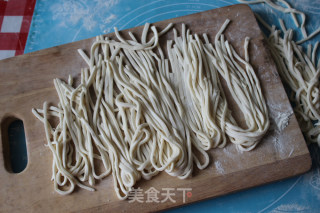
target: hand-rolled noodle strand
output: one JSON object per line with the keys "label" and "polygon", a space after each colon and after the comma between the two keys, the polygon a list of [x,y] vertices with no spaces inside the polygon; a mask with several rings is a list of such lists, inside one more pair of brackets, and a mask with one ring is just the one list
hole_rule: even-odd
{"label": "hand-rolled noodle strand", "polygon": [[[244,45],[246,60],[244,60],[237,54],[229,43],[230,42],[224,40],[223,32],[230,20],[226,20],[215,37],[215,47],[207,43],[206,46],[206,52],[210,58],[213,64],[219,73],[225,80],[229,90],[233,98],[238,105],[244,116],[248,128],[244,129],[238,126],[230,114],[228,114],[229,118],[225,121],[225,129],[227,134],[232,142],[238,145],[239,149],[247,151],[253,149],[265,134],[269,127],[269,119],[265,101],[262,95],[260,84],[253,69],[248,62],[248,37],[245,41],[245,47]],[[245,69],[240,66],[239,62],[245,65]]]}
{"label": "hand-rolled noodle strand", "polygon": [[210,85],[210,78],[209,73],[206,72],[205,68],[207,67],[206,63],[206,59],[199,46],[199,39],[196,34],[194,39],[186,30],[185,25],[182,25],[182,32],[181,37],[175,37],[175,43],[172,49],[171,44],[167,45],[170,52],[169,57],[170,55],[171,64],[178,64],[174,67],[172,67],[173,73],[181,79],[176,86],[180,87],[179,91],[183,92],[185,93],[179,95],[188,98],[190,101],[189,105],[186,109],[188,116],[193,122],[189,124],[201,143],[200,145],[205,151],[218,146],[222,148],[225,144],[223,138],[214,118],[215,116],[216,108],[209,109],[209,106],[214,106],[218,93],[217,91],[211,90],[213,89]]}
{"label": "hand-rolled noodle strand", "polygon": [[[131,65],[133,65],[137,71],[141,70],[140,76],[144,77],[140,80],[145,81],[146,81],[149,85],[151,80],[155,84],[155,82],[150,74],[146,74],[147,69],[146,69],[145,65],[147,65],[145,62],[143,66],[143,62],[138,60],[139,59],[136,54],[136,53],[128,51],[124,53],[127,55],[128,59],[132,61]],[[148,105],[146,106],[152,106],[156,108],[157,113],[162,113],[163,115],[161,116],[165,116],[162,112],[162,110],[156,102],[159,100],[154,98],[157,96],[152,95],[151,90],[148,91],[148,86],[146,85],[135,77],[128,73],[131,77],[131,79],[137,79],[137,82],[141,82],[140,83],[136,85],[138,86],[138,91],[143,91],[147,88],[148,93],[145,95],[150,97],[151,103],[148,104],[148,101],[144,100],[142,101]],[[168,128],[165,130],[161,132],[168,132],[169,129]],[[154,112],[150,114],[155,116],[156,112],[155,112]],[[163,126],[162,127],[167,125],[169,124],[165,124],[159,126]],[[145,38],[141,40],[145,42]],[[144,96],[140,95],[139,97],[141,98]],[[170,174],[173,174],[170,170]],[[156,118],[155,120],[160,120]],[[128,66],[126,67],[130,67],[132,66]],[[160,168],[164,168],[163,166]],[[163,94],[163,91],[162,93],[159,94]],[[160,127],[158,126],[159,127],[154,127],[156,128]],[[142,35],[145,36],[145,34]],[[163,123],[163,121],[160,122]],[[165,165],[167,165],[166,162]],[[168,158],[171,159],[173,158]]]}
{"label": "hand-rolled noodle strand", "polygon": [[[320,28],[318,29],[308,36],[305,27],[306,17],[304,13],[291,7],[286,1],[282,0],[273,1],[269,0],[238,0],[238,2],[247,4],[251,4],[264,3],[268,5],[274,9],[280,11],[284,13],[290,13],[294,22],[297,28],[299,26],[304,39],[299,42],[301,43],[309,39],[315,35],[316,34],[320,32]],[[301,18],[301,23],[300,25],[295,15],[298,14]]]}
{"label": "hand-rolled noodle strand", "polygon": [[276,63],[280,75],[283,81],[289,86],[292,91],[293,95],[289,96],[291,101],[295,103],[294,110],[302,130],[308,138],[307,143],[316,142],[320,147],[320,132],[317,123],[319,122],[320,106],[319,77],[319,62],[317,67],[316,51],[318,46],[318,41],[309,55],[304,52],[301,47],[293,39],[293,31],[290,29],[285,32],[283,37],[279,36],[280,32],[273,27],[267,40],[273,57]]}
{"label": "hand-rolled noodle strand", "polygon": [[[169,157],[171,155],[173,156],[169,158],[160,158],[163,160],[159,162],[163,165],[159,167],[155,165],[153,166],[160,168],[170,167],[177,157],[182,154],[181,151],[185,152],[182,148],[181,144],[183,143],[180,136],[174,131],[170,133],[170,131],[175,130],[171,128],[173,127],[168,128],[169,123],[166,122],[171,118],[163,119],[159,119],[168,117],[163,111],[161,107],[161,103],[157,103],[164,98],[157,98],[158,95],[162,96],[166,94],[165,91],[159,92],[157,96],[153,93],[153,89],[156,92],[157,86],[153,75],[150,73],[147,74],[146,72],[152,69],[146,67],[148,63],[144,63],[138,59],[142,59],[142,57],[138,57],[134,52],[128,52],[124,51],[127,57],[132,63],[135,69],[139,74],[135,76],[131,74],[135,70],[119,69],[126,72],[130,76],[130,80],[138,82],[136,85],[137,89],[131,89],[136,91],[137,97],[134,97],[134,99],[141,99],[142,102],[146,109],[146,113],[148,114],[147,119],[152,119],[148,122],[157,130],[167,135],[158,134],[161,138],[160,141],[165,144],[159,147],[162,151],[166,150],[165,155]],[[179,174],[182,170],[177,173],[170,171],[173,169],[165,169],[170,174],[176,176],[175,174]],[[142,81],[150,82],[148,83],[155,88],[154,89],[149,88],[148,85],[143,83]],[[179,158],[178,165],[186,161],[181,161],[181,158]],[[143,91],[147,93],[144,95],[140,95],[138,94]],[[159,124],[154,123],[153,121],[159,121]],[[149,101],[146,99],[143,97],[149,97]],[[166,163],[166,159],[170,159],[170,161]],[[172,138],[176,134],[176,139]],[[168,145],[173,148],[168,149]],[[178,148],[179,152],[175,152]],[[138,79],[138,76],[143,79]],[[152,110],[151,113],[147,111]],[[184,152],[182,156],[186,155]],[[152,160],[155,158],[151,156]],[[175,120],[170,120],[173,122]],[[168,141],[169,137],[171,139]],[[154,154],[156,152],[151,152]],[[164,129],[162,128],[167,127]],[[163,138],[161,137],[166,136]],[[173,110],[173,108],[170,109]],[[171,140],[174,139],[174,141]]]}

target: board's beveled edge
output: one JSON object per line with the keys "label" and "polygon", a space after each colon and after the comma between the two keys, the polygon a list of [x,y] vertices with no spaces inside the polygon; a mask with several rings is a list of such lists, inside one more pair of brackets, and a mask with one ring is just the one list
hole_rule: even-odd
{"label": "board's beveled edge", "polygon": [[[176,203],[169,207],[161,206],[160,209],[158,205],[150,204],[151,208],[153,209],[152,212],[159,212],[165,210],[173,209],[193,204],[218,197],[240,192],[245,190],[249,190],[255,187],[270,184],[282,180],[295,177],[308,171],[311,167],[311,159],[309,154],[305,154],[303,155],[297,156],[269,164],[266,164],[261,167],[254,167],[249,169],[227,174],[226,176],[219,176],[214,179],[221,179],[222,184],[224,179],[234,179],[233,191],[232,189],[224,193],[218,193],[214,196],[207,196],[199,197],[189,202],[183,203]],[[260,182],[255,182],[250,179],[246,181],[246,183],[240,182],[246,178],[239,179],[238,177],[248,177],[252,176],[260,178],[260,172],[267,168],[272,168],[273,173],[268,173],[269,176],[266,178],[260,179]],[[292,176],[288,177],[287,175],[287,171],[284,171],[283,168],[289,168],[288,164],[289,165],[293,164],[298,165],[295,163],[307,165],[300,170],[296,171]],[[80,213],[84,213],[89,211],[97,213],[100,212],[105,212],[108,208],[107,204],[96,207],[85,209],[78,211]],[[146,206],[138,209],[131,209],[131,212],[138,212],[136,213],[146,212],[142,210],[144,210]],[[235,186],[240,183],[241,186],[246,184],[251,186],[244,188]],[[202,187],[207,187],[208,183],[204,183]],[[193,191],[192,197],[197,196]],[[116,211],[116,209],[110,209],[112,210]],[[243,175],[244,172],[247,175]],[[276,176],[278,178],[272,178]],[[250,184],[254,182],[256,184]]]}

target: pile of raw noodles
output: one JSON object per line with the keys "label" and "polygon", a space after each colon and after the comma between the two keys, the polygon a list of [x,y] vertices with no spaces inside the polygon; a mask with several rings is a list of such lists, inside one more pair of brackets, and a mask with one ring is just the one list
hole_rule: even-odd
{"label": "pile of raw noodles", "polygon": [[[222,34],[230,21],[226,20],[217,34],[213,46],[205,34],[201,40],[198,35],[192,34],[183,24],[180,36],[171,24],[160,32],[153,26],[146,24],[139,40],[130,32],[130,40],[124,39],[116,29],[115,34],[118,41],[99,35],[91,48],[89,57],[81,50],[78,51],[89,67],[81,70],[81,83],[75,87],[71,76],[67,82],[54,78],[54,83],[59,99],[59,106],[50,106],[45,102],[42,109],[32,109],[34,115],[43,122],[48,146],[53,153],[52,176],[55,190],[61,194],[71,193],[76,186],[89,190],[94,190],[95,181],[112,174],[116,193],[119,199],[125,199],[136,182],[142,178],[148,180],[162,171],[182,179],[191,176],[194,165],[201,169],[205,169],[209,162],[208,149],[225,146],[227,138],[240,149],[248,151],[254,148],[266,132],[269,126],[268,112],[259,82],[249,61],[248,51],[249,37],[244,40],[245,59],[241,58]],[[230,93],[244,115],[247,128],[239,127],[230,112],[218,75],[226,81]],[[159,37],[169,30],[173,30],[175,39],[167,41],[166,55],[159,45]],[[58,124],[54,127],[49,121],[52,116],[58,118]],[[105,169],[100,173],[97,164],[98,160]]]}
{"label": "pile of raw noodles", "polygon": [[[320,147],[320,93],[319,89],[320,85],[319,77],[320,73],[320,66],[319,59],[317,59],[317,49],[319,44],[318,40],[312,49],[311,43],[307,45],[307,51],[300,45],[320,33],[320,27],[308,34],[305,26],[306,22],[306,15],[302,12],[290,6],[290,4],[283,0],[238,0],[239,2],[249,4],[257,4],[261,3],[276,10],[287,14],[291,16],[297,30],[287,29],[283,20],[279,19],[281,30],[276,29],[275,25],[269,26],[260,16],[256,16],[260,22],[269,32],[268,38],[266,39],[271,50],[271,53],[275,61],[282,80],[290,89],[290,99],[293,104],[294,102],[294,110],[300,126],[306,138],[307,143],[313,142],[318,144]],[[293,34],[297,35],[302,34],[302,39],[296,42]]]}

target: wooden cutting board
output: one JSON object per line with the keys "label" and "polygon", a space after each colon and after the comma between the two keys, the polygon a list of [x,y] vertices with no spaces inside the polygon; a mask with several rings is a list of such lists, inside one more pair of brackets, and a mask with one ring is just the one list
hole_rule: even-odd
{"label": "wooden cutting board", "polygon": [[[46,144],[43,126],[30,112],[33,107],[41,108],[44,101],[49,101],[57,105],[58,99],[53,84],[53,78],[61,78],[66,79],[69,74],[75,77],[80,76],[80,68],[87,66],[76,51],[79,47],[88,51],[94,38],[84,40],[43,50],[20,56],[0,61],[0,93],[1,147],[1,153],[7,153],[6,146],[7,142],[4,132],[11,117],[19,118],[23,121],[26,135],[28,158],[27,168],[19,174],[10,173],[5,165],[9,160],[0,154],[0,212],[144,212],[157,211],[174,207],[256,186],[303,173],[311,168],[311,160],[307,147],[281,82],[274,63],[265,45],[261,31],[250,8],[245,5],[236,5],[190,15],[160,22],[154,25],[162,29],[171,22],[180,29],[180,23],[185,23],[192,31],[199,34],[207,33],[212,41],[226,18],[231,19],[231,23],[225,32],[227,38],[235,48],[238,53],[243,56],[243,43],[246,36],[251,38],[250,49],[250,60],[254,67],[260,80],[268,106],[273,126],[258,146],[251,152],[239,152],[231,142],[225,148],[210,150],[211,162],[207,169],[203,171],[195,171],[192,178],[185,180],[181,180],[162,173],[149,181],[142,180],[137,183],[136,188],[140,187],[144,192],[153,187],[159,191],[158,198],[163,200],[166,188],[172,188],[174,202],[170,201],[157,203],[153,202],[147,203],[147,194],[144,194],[143,203],[124,201],[119,201],[114,193],[112,176],[107,177],[96,185],[97,192],[91,192],[78,188],[73,194],[66,196],[61,196],[54,191],[53,184],[50,180],[51,174],[52,155],[48,148],[43,145]],[[274,126],[285,113],[291,114],[287,127],[278,129]],[[233,115],[241,121],[242,117],[237,107],[233,107]],[[138,27],[130,30],[138,33],[142,28]],[[163,38],[172,38],[172,32]],[[186,187],[190,193],[181,193]]]}

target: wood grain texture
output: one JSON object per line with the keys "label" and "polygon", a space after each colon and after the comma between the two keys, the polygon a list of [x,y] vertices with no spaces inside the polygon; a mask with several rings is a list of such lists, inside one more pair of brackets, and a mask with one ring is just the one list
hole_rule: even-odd
{"label": "wood grain texture", "polygon": [[[153,203],[131,203],[127,201],[119,201],[114,193],[112,176],[96,183],[96,193],[77,188],[73,194],[66,196],[62,196],[54,192],[51,174],[52,155],[48,148],[44,146],[46,142],[42,123],[37,120],[30,111],[34,107],[41,108],[44,100],[57,105],[58,99],[53,84],[53,79],[58,77],[66,80],[69,73],[74,77],[80,77],[80,68],[87,66],[76,51],[79,47],[88,51],[94,38],[92,38],[31,53],[0,61],[0,123],[4,127],[6,118],[13,116],[23,120],[26,134],[28,157],[28,164],[26,169],[17,175],[6,171],[4,155],[0,154],[0,205],[1,212],[129,212],[144,212],[157,211],[174,207],[256,186],[303,173],[310,169],[311,161],[309,153],[295,116],[291,116],[287,127],[281,131],[270,130],[258,146],[251,152],[238,152],[234,145],[229,143],[225,148],[210,151],[211,162],[205,171],[195,171],[192,178],[185,180],[181,180],[162,173],[149,181],[140,180],[135,187],[141,187],[144,191],[152,187],[160,191],[164,188],[192,188],[192,197],[187,197],[184,204],[182,193],[176,191],[175,202]],[[245,36],[251,37],[251,41],[249,49],[251,62],[260,80],[270,113],[271,120],[276,121],[278,115],[284,112],[293,112],[274,64],[264,42],[263,37],[252,12],[247,5],[234,5],[164,21],[154,24],[162,30],[171,21],[178,29],[183,22],[194,32],[200,34],[207,33],[212,42],[215,35],[226,18],[231,19],[231,23],[225,32],[226,37],[240,55],[245,55],[242,48]],[[242,121],[242,115],[234,104],[230,104],[233,110],[233,114],[238,120]],[[168,38],[172,38],[172,31],[162,38],[162,42]],[[142,28],[138,27],[130,30],[137,34]],[[0,148],[0,153],[4,151],[3,144]]]}

